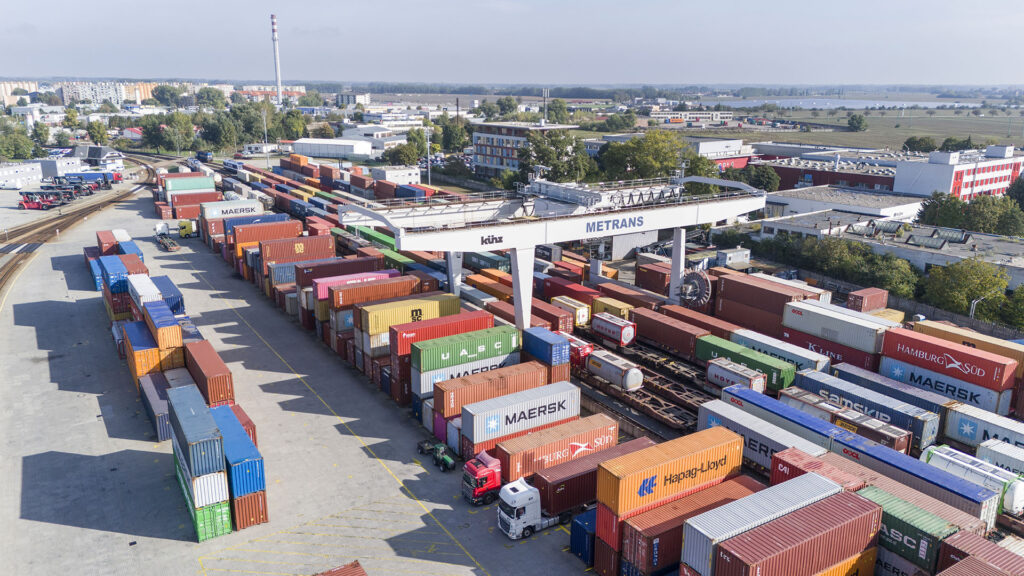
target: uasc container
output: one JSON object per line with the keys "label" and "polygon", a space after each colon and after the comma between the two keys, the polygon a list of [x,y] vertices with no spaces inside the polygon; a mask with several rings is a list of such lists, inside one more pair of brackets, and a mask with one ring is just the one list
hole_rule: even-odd
{"label": "uasc container", "polygon": [[868,486],[857,492],[859,496],[879,505],[883,510],[881,531],[879,535],[879,545],[891,550],[929,573],[933,572],[937,563],[940,543],[946,538],[959,531],[959,527],[932,514],[875,486]]}

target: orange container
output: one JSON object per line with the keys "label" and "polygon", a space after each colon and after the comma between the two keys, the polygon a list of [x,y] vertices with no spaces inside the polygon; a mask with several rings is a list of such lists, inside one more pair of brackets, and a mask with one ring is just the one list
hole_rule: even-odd
{"label": "orange container", "polygon": [[462,406],[542,386],[548,384],[548,368],[539,362],[526,362],[521,364],[503,367],[494,370],[439,382],[434,385],[434,411],[441,414],[446,419],[462,415]]}
{"label": "orange container", "polygon": [[177,368],[181,368],[185,366],[184,349],[183,347],[176,347],[178,348],[163,349],[159,349],[160,363],[160,370],[165,371]]}
{"label": "orange container", "polygon": [[482,274],[473,274],[466,277],[466,282],[472,286],[502,301],[511,302],[513,298],[513,292],[512,288]]}
{"label": "orange container", "polygon": [[851,557],[835,565],[815,574],[814,576],[866,576],[874,573],[877,556],[877,547],[871,547],[857,555]]}
{"label": "orange container", "polygon": [[618,438],[618,423],[604,414],[596,414],[582,419],[499,443],[496,449],[496,456],[501,463],[502,479],[506,484],[522,477],[529,477],[543,469],[570,461],[585,455],[615,446]]}
{"label": "orange container", "polygon": [[497,269],[485,268],[480,271],[480,274],[483,275],[509,287],[513,287],[513,279],[511,274]]}

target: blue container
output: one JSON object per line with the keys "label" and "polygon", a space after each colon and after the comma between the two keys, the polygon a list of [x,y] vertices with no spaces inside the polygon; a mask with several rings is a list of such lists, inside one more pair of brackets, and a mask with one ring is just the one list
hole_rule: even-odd
{"label": "blue container", "polygon": [[1013,390],[1009,389],[1001,392],[947,376],[891,357],[882,357],[879,367],[879,373],[913,386],[945,396],[949,399],[954,400],[1005,416],[1010,412]]}
{"label": "blue container", "polygon": [[182,330],[182,339],[184,344],[205,340],[199,330],[188,316],[178,316],[177,320]]}
{"label": "blue container", "polygon": [[307,211],[306,217],[315,216],[322,218],[329,216],[328,211],[314,206],[310,206]]}
{"label": "blue container", "polygon": [[240,225],[259,224],[286,221],[290,220],[290,215],[282,213],[265,213],[265,214],[245,216],[241,216],[230,218],[226,218],[223,222],[225,234],[231,234],[234,228]]}
{"label": "blue container", "polygon": [[142,251],[134,241],[126,241],[118,243],[118,250],[120,254],[137,254],[140,260],[144,261],[144,257]]}
{"label": "blue container", "polygon": [[274,174],[281,175],[283,174],[283,168],[280,166],[272,166],[270,171]]}
{"label": "blue container", "polygon": [[287,193],[292,191],[293,189],[292,187],[282,184],[274,184],[274,189],[279,191],[281,192],[285,192]]}
{"label": "blue container", "polygon": [[550,366],[557,366],[569,363],[570,348],[569,341],[564,337],[556,334],[546,328],[538,327],[532,327],[523,331],[522,350],[541,362]]}
{"label": "blue container", "polygon": [[391,395],[391,371],[390,367],[386,366],[381,368],[381,374],[380,378],[381,380],[382,388],[385,394],[389,396]]}
{"label": "blue container", "polygon": [[153,327],[157,329],[178,326],[179,324],[178,320],[164,301],[159,301],[143,303],[144,313]]}
{"label": "blue container", "polygon": [[414,394],[411,401],[411,411],[414,418],[419,422],[422,418],[422,398]]}
{"label": "blue container", "polygon": [[595,537],[596,529],[596,509],[591,509],[575,517],[571,523],[570,538],[570,549],[571,553],[579,558],[589,567],[593,566]]}
{"label": "blue container", "polygon": [[154,276],[150,278],[154,284],[159,290],[164,301],[173,314],[178,315],[185,313],[184,301],[182,293],[168,276]]}
{"label": "blue container", "polygon": [[315,207],[325,211],[330,203],[325,198],[314,197],[310,199],[308,203]]}
{"label": "blue container", "polygon": [[337,331],[341,332],[354,329],[354,323],[353,310],[349,310],[341,311],[336,313],[337,319],[341,321],[341,326],[336,328]]}
{"label": "blue container", "polygon": [[936,414],[827,374],[814,371],[802,371],[797,374],[795,386],[819,395],[833,403],[862,413],[912,433],[914,447],[921,450],[935,443],[939,430],[939,418]]}
{"label": "blue container", "polygon": [[294,283],[296,278],[296,269],[314,264],[323,262],[336,260],[336,258],[329,258],[325,259],[321,259],[297,262],[277,263],[272,263],[268,265],[269,273],[271,280],[271,285],[274,286],[285,284]]}
{"label": "blue container", "polygon": [[215,473],[226,469],[222,435],[213,418],[203,396],[195,385],[190,385],[167,389],[167,399],[172,430],[185,459],[183,463],[193,477]]}
{"label": "blue container", "polygon": [[95,290],[101,291],[104,284],[102,268],[98,260],[94,259],[88,261],[91,277],[92,275]]}
{"label": "blue container", "polygon": [[271,187],[261,182],[252,181],[248,183],[250,187],[260,191],[263,191]]}
{"label": "blue container", "polygon": [[260,453],[234,414],[230,406],[220,406],[209,409],[214,421],[222,434],[224,455],[227,463],[228,480],[232,498],[237,498],[248,494],[265,490],[266,486],[264,468],[264,461]]}
{"label": "blue container", "polygon": [[489,252],[464,252],[464,262],[465,266],[477,271],[487,268],[492,268],[507,272],[510,272],[510,258],[506,256],[502,256]]}
{"label": "blue container", "polygon": [[940,431],[946,418],[948,409],[958,402],[936,393],[894,380],[868,370],[847,363],[833,364],[830,371],[837,377],[862,387],[939,415],[940,419]]}
{"label": "blue container", "polygon": [[167,398],[168,382],[161,372],[149,375],[142,376],[139,380],[141,400],[147,414],[154,426],[156,435],[159,442],[169,440],[173,434],[169,419]]}
{"label": "blue container", "polygon": [[426,193],[424,190],[408,185],[401,185],[396,188],[395,195],[396,198],[406,198],[421,199],[426,198]]}
{"label": "blue container", "polygon": [[123,331],[127,346],[130,346],[131,350],[136,351],[158,348],[157,342],[151,333],[147,325],[144,321],[138,321],[136,322],[127,322],[123,324]]}
{"label": "blue container", "polygon": [[128,271],[118,256],[102,256],[98,259],[103,275],[103,280],[109,289],[111,293],[120,293],[128,291],[128,282],[127,284]]}
{"label": "blue container", "polygon": [[539,272],[533,272],[533,294],[543,294],[544,282],[545,280],[550,278],[551,276],[547,274]]}
{"label": "blue container", "polygon": [[309,203],[298,199],[293,199],[289,205],[289,213],[295,217],[303,220],[307,215],[312,207]]}

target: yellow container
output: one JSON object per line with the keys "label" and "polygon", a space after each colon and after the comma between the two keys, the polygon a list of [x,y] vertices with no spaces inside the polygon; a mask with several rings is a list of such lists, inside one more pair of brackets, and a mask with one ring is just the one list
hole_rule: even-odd
{"label": "yellow container", "polygon": [[965,329],[927,320],[914,323],[914,331],[992,353],[1018,361],[1015,375],[1018,379],[1024,377],[1024,345],[1018,344]]}
{"label": "yellow container", "polygon": [[315,311],[316,319],[321,322],[325,322],[329,321],[330,317],[330,301],[325,299],[326,300],[316,300],[316,309]]}
{"label": "yellow container", "polygon": [[833,566],[815,574],[814,576],[865,576],[875,573],[875,567],[877,556],[877,547],[872,547]]}
{"label": "yellow container", "polygon": [[905,314],[903,311],[887,308],[877,310],[869,313],[870,315],[894,322],[903,323],[905,319]]}
{"label": "yellow container", "polygon": [[591,311],[590,307],[583,303],[567,296],[555,296],[550,301],[551,304],[573,313],[575,325],[582,327],[590,324]]}
{"label": "yellow container", "polygon": [[389,303],[377,304],[362,307],[360,311],[360,330],[371,336],[388,332],[391,326],[457,314],[461,309],[460,299],[456,296],[451,294],[441,294]]}
{"label": "yellow container", "polygon": [[628,320],[629,312],[634,306],[618,300],[608,297],[600,297],[593,300],[592,305],[592,313],[596,314],[604,312]]}
{"label": "yellow container", "polygon": [[159,350],[160,362],[160,370],[165,371],[177,368],[185,367],[184,348],[182,347],[176,347],[178,348],[162,349]]}
{"label": "yellow container", "polygon": [[719,425],[702,431],[605,461],[599,465],[597,473],[597,500],[615,515],[620,517],[677,495],[695,490],[740,473],[743,449],[743,437]]}

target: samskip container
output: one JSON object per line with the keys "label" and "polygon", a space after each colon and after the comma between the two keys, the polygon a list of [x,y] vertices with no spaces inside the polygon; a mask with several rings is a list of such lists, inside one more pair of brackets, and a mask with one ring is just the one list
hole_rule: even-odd
{"label": "samskip container", "polygon": [[263,458],[234,414],[230,406],[221,406],[210,409],[212,416],[222,434],[224,451],[232,498],[237,498],[266,489],[264,462]]}
{"label": "samskip container", "polygon": [[198,388],[193,386],[169,387],[167,394],[170,420],[173,431],[183,455],[183,464],[192,476],[200,476],[225,470],[225,464],[222,437]]}
{"label": "samskip container", "polygon": [[530,477],[535,473],[548,467],[567,462],[593,451],[599,451],[615,446],[618,440],[618,422],[603,414],[595,414],[585,418],[497,444],[496,456],[501,463],[502,479],[505,484],[523,477]]}
{"label": "samskip container", "polygon": [[924,390],[912,385],[897,381],[874,372],[848,364],[841,363],[832,365],[831,373],[835,376],[864,388],[935,414],[939,415],[939,430],[942,430],[948,409],[958,403],[956,401],[928,390]]}
{"label": "samskip container", "polygon": [[549,385],[463,406],[462,415],[463,422],[462,435],[475,444],[571,417],[579,414],[580,392],[578,387],[568,382],[557,382]]}
{"label": "samskip container", "polygon": [[720,400],[714,400],[701,405],[698,413],[697,428],[701,430],[721,426],[743,437],[743,457],[746,464],[762,471],[771,470],[773,454],[792,448],[796,448],[810,455],[819,456],[828,451],[798,436],[753,416]]}

